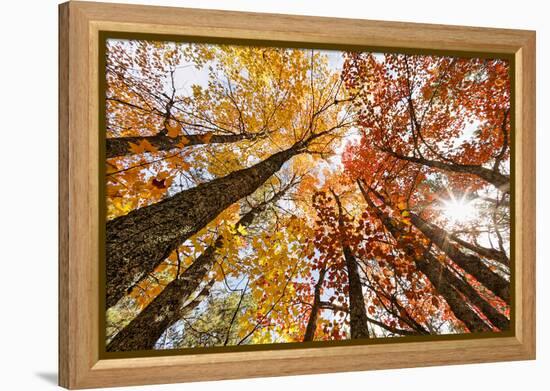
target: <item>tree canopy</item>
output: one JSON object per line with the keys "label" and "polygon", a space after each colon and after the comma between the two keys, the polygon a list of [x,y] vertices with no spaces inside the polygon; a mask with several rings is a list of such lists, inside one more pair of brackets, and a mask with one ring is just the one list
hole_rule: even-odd
{"label": "tree canopy", "polygon": [[504,331],[510,327],[510,143],[510,68],[506,60],[494,59],[226,45],[108,39],[106,74],[106,255],[107,351],[121,351],[394,337]]}

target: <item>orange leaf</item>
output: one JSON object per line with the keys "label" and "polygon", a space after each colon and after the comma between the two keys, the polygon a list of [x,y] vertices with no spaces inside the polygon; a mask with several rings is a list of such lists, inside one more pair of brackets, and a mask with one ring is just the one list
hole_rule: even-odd
{"label": "orange leaf", "polygon": [[167,133],[168,137],[173,138],[179,137],[181,128],[179,123],[175,122],[177,123],[169,122],[166,127],[168,132]]}
{"label": "orange leaf", "polygon": [[107,162],[107,170],[106,170],[108,174],[111,173],[118,171],[119,169],[117,165],[113,163],[109,162]]}
{"label": "orange leaf", "polygon": [[190,143],[190,140],[186,137],[183,135],[180,136],[180,140],[176,146],[179,148],[183,148],[184,147]]}
{"label": "orange leaf", "polygon": [[155,152],[159,150],[151,144],[150,144],[148,140],[144,139],[143,139],[137,144],[133,143],[129,143],[130,147],[130,148],[134,153],[139,154],[146,152]]}

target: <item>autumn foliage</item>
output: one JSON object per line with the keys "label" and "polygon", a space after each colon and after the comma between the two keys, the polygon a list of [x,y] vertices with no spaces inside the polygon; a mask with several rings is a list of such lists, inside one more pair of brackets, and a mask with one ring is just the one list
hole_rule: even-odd
{"label": "autumn foliage", "polygon": [[346,53],[299,49],[143,41],[108,40],[107,49],[105,105],[106,115],[107,351],[118,351],[397,337],[503,331],[510,328],[510,155],[511,151],[510,70],[506,60],[359,52]]}

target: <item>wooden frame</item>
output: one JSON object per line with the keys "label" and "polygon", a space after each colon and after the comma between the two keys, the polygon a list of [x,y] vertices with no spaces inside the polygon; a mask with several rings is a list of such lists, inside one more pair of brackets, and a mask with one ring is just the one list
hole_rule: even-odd
{"label": "wooden frame", "polygon": [[[497,361],[535,359],[535,32],[525,31],[310,17],[80,2],[60,4],[60,58],[59,143],[60,149],[59,276],[60,312],[59,384],[68,388],[82,388],[316,373]],[[365,45],[404,49],[419,49],[501,53],[515,56],[515,190],[515,337],[403,343],[245,352],[235,352],[163,357],[99,359],[98,253],[99,249],[98,191],[99,187],[98,158],[98,33],[105,30],[240,39],[253,39],[316,44]]]}

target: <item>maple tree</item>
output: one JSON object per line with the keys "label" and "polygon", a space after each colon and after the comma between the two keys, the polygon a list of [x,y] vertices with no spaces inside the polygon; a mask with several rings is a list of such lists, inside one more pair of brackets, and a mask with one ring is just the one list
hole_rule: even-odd
{"label": "maple tree", "polygon": [[107,44],[106,90],[106,311],[108,352],[307,341],[359,339],[438,334],[506,331],[510,326],[511,295],[510,226],[510,68],[505,60],[359,52],[344,53],[305,49],[144,41],[109,40]]}

